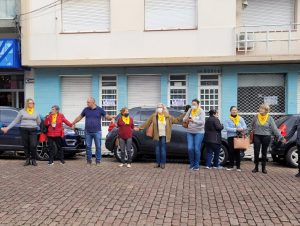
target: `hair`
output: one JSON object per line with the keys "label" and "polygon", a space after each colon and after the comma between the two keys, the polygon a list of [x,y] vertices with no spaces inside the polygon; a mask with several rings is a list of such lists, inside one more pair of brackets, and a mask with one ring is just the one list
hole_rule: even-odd
{"label": "hair", "polygon": [[238,109],[237,106],[231,106],[230,109],[230,111],[234,108]]}
{"label": "hair", "polygon": [[268,114],[270,110],[270,106],[267,104],[261,104],[259,108],[260,108],[264,109]]}
{"label": "hair", "polygon": [[188,111],[191,107],[191,105],[186,105],[184,111],[184,112],[188,112]]}
{"label": "hair", "polygon": [[196,102],[199,106],[200,102],[199,100],[195,98],[195,99],[192,100],[192,102]]}
{"label": "hair", "polygon": [[120,111],[121,114],[124,114],[125,111],[129,109],[127,107],[123,107]]}
{"label": "hair", "polygon": [[213,115],[217,114],[217,110],[213,109],[212,109],[208,112],[209,114],[209,116],[215,116]]}
{"label": "hair", "polygon": [[31,100],[34,104],[34,100],[31,98],[27,98],[29,99],[26,99],[25,103],[25,107],[23,108],[27,109],[28,108],[28,104]]}
{"label": "hair", "polygon": [[60,107],[57,105],[54,105],[50,108],[55,108],[57,112],[58,111],[60,110]]}
{"label": "hair", "polygon": [[163,112],[167,112],[168,114],[168,110],[167,107],[162,103],[158,103],[160,104],[157,104],[156,108],[161,107],[163,108]]}
{"label": "hair", "polygon": [[88,96],[88,100],[90,100],[94,103],[96,103],[95,99],[94,98],[90,96],[89,98]]}

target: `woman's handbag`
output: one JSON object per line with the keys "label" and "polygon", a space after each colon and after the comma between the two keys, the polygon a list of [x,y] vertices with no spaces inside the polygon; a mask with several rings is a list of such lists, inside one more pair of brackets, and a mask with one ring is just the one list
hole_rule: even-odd
{"label": "woman's handbag", "polygon": [[249,148],[250,144],[250,138],[244,135],[241,137],[235,137],[234,140],[234,149],[240,149],[247,150]]}
{"label": "woman's handbag", "polygon": [[153,138],[154,134],[153,121],[147,129],[146,132],[146,136]]}
{"label": "woman's handbag", "polygon": [[[187,121],[183,121],[182,124],[182,125],[184,128],[188,128],[189,122],[189,117]],[[189,116],[190,118],[190,115]]]}

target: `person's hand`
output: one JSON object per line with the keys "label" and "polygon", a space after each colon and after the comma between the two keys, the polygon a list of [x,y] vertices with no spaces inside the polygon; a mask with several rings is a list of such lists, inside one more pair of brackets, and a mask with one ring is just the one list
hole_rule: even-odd
{"label": "person's hand", "polygon": [[5,134],[7,133],[9,129],[6,127],[2,128],[1,127],[1,131]]}
{"label": "person's hand", "polygon": [[75,125],[73,124],[71,128],[73,129],[71,130],[75,130]]}
{"label": "person's hand", "polygon": [[237,128],[238,133],[239,132],[242,132],[243,130],[243,128]]}
{"label": "person's hand", "polygon": [[193,122],[193,119],[191,118],[190,117],[188,121],[190,122]]}
{"label": "person's hand", "polygon": [[134,127],[135,132],[136,131],[140,131],[140,128],[138,127]]}
{"label": "person's hand", "polygon": [[111,122],[115,124],[115,119],[114,116],[111,120]]}

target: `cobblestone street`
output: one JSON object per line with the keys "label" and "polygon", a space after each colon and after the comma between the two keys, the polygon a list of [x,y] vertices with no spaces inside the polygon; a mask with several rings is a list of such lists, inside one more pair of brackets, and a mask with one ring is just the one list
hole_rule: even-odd
{"label": "cobblestone street", "polygon": [[131,169],[120,168],[114,158],[105,158],[101,165],[86,166],[84,157],[78,157],[67,161],[65,165],[56,164],[48,167],[47,162],[39,162],[38,167],[23,167],[23,159],[18,160],[0,159],[0,225],[161,225],[300,225],[300,179],[293,177],[297,170],[272,163],[268,164],[268,175],[263,175],[262,173],[252,174],[253,163],[249,161],[242,162],[242,172],[219,170],[207,170],[202,168],[199,172],[192,172],[187,169],[189,165],[182,163],[168,163],[165,170],[153,168],[153,163],[134,163]]}

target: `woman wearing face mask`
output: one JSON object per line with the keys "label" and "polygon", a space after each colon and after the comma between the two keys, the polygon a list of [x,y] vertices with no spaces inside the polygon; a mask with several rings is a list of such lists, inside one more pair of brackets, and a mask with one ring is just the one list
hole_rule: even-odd
{"label": "woman wearing face mask", "polygon": [[177,124],[181,123],[184,116],[184,114],[183,114],[177,118],[175,118],[168,113],[167,109],[164,105],[164,104],[161,103],[157,105],[156,112],[152,114],[146,122],[137,128],[135,129],[137,130],[141,130],[147,128],[153,123],[153,139],[156,143],[156,164],[155,168],[159,168],[159,167],[163,169],[165,168],[166,158],[166,143],[169,143],[171,139],[172,126],[175,122]]}
{"label": "woman wearing face mask", "polygon": [[238,149],[234,149],[234,138],[238,136],[247,130],[247,127],[245,122],[243,118],[239,115],[238,114],[238,110],[236,106],[232,106],[230,109],[230,115],[229,117],[224,123],[225,130],[227,131],[227,137],[229,149],[229,166],[226,170],[232,170],[234,166],[234,163],[236,163],[236,167],[237,171],[241,171],[240,166],[240,154],[242,150]]}
{"label": "woman wearing face mask", "polygon": [[205,112],[201,108],[199,104],[199,100],[195,99],[192,102],[191,108],[187,111],[183,120],[185,122],[189,122],[187,130],[188,153],[189,157],[190,166],[189,168],[196,171],[199,170],[200,164],[201,150],[201,146],[204,136],[205,116]]}
{"label": "woman wearing face mask", "polygon": [[125,163],[125,151],[126,149],[127,159],[127,167],[129,168],[131,167],[132,159],[132,153],[131,149],[132,143],[132,130],[134,129],[134,125],[133,118],[129,116],[129,112],[128,108],[125,107],[120,110],[121,116],[117,121],[118,131],[119,140],[121,151],[121,158],[122,164],[121,162],[120,167],[123,167]]}
{"label": "woman wearing face mask", "polygon": [[56,146],[58,152],[58,156],[60,160],[61,164],[65,164],[64,157],[64,153],[62,147],[62,137],[64,137],[64,131],[63,124],[65,124],[70,127],[74,128],[71,122],[68,121],[64,116],[64,115],[59,112],[59,106],[55,105],[53,106],[52,106],[50,114],[46,117],[44,124],[48,129],[47,133],[49,148],[49,161],[48,165],[50,166],[54,164],[54,160],[55,146]]}

